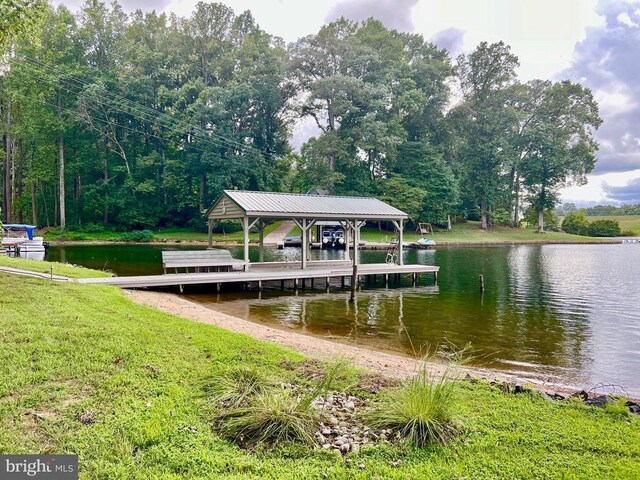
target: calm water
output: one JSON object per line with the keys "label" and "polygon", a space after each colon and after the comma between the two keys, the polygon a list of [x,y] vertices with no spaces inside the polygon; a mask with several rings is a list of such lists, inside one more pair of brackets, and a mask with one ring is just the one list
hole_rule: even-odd
{"label": "calm water", "polygon": [[[324,285],[298,293],[271,291],[228,291],[216,296],[203,291],[189,292],[190,298],[236,316],[289,328],[316,335],[341,337],[345,340],[384,349],[408,353],[425,345],[436,345],[448,342],[461,347],[470,343],[479,357],[479,364],[554,382],[566,382],[578,386],[590,387],[600,382],[623,385],[634,396],[640,395],[640,245],[547,245],[532,246],[441,248],[434,251],[407,251],[406,262],[439,265],[441,269],[437,288],[426,276],[416,289],[407,282],[388,288],[363,287],[354,306],[348,303],[348,292],[339,290],[324,294]],[[109,268],[121,275],[160,272],[160,246],[110,246],[52,247],[48,259],[63,260],[96,268]],[[268,259],[296,258],[297,250],[269,251]],[[384,261],[384,252],[362,252],[362,262]],[[486,290],[480,294],[478,277],[484,275]],[[342,252],[323,252],[322,255],[339,256]]]}

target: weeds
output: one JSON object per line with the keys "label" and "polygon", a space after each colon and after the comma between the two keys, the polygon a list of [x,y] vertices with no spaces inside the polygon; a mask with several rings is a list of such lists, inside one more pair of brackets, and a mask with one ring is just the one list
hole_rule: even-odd
{"label": "weeds", "polygon": [[212,401],[219,406],[225,408],[238,408],[247,405],[251,399],[266,392],[269,385],[269,379],[258,369],[254,367],[241,366],[232,369],[217,376],[209,376],[203,383],[203,390],[205,395]]}
{"label": "weeds", "polygon": [[[348,369],[346,360],[338,360],[329,364],[322,378],[306,393],[297,395],[291,390],[280,389],[268,390],[267,383],[253,382],[249,374],[249,370],[245,371],[242,378],[235,374],[223,382],[218,382],[217,393],[212,396],[220,402],[230,403],[233,395],[238,396],[244,393],[252,393],[245,395],[242,402],[235,402],[236,406],[223,410],[218,417],[218,426],[224,435],[237,442],[255,444],[265,443],[276,444],[286,441],[299,441],[311,445],[314,441],[313,435],[325,415],[312,406],[313,400],[329,391],[331,387]],[[257,393],[253,387],[261,385],[261,391]],[[252,376],[258,372],[251,372]]]}
{"label": "weeds", "polygon": [[415,446],[422,447],[434,443],[444,443],[452,437],[461,431],[461,425],[452,417],[453,403],[454,382],[448,378],[446,370],[440,377],[434,379],[430,378],[426,369],[422,369],[417,375],[402,386],[388,391],[375,406],[373,410],[367,414],[367,418],[372,427],[380,429],[389,429],[396,434],[400,440]]}
{"label": "weeds", "polygon": [[321,414],[311,406],[306,397],[302,398],[296,397],[287,390],[278,390],[261,394],[255,398],[251,405],[230,410],[223,413],[219,416],[221,432],[234,441],[244,443],[263,443],[276,444],[286,441],[300,441],[307,444],[313,444],[313,435],[321,418]]}

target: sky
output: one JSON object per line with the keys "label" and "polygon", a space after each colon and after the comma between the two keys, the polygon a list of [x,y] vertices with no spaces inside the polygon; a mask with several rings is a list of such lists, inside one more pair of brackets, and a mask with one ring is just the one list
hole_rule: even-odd
{"label": "sky", "polygon": [[[579,82],[592,89],[600,107],[600,114],[604,121],[596,136],[600,146],[597,165],[587,185],[562,189],[562,201],[585,205],[604,203],[640,203],[640,0],[313,0],[219,0],[239,13],[250,9],[262,29],[289,42],[317,32],[322,25],[342,16],[354,20],[363,20],[374,16],[390,28],[421,34],[455,56],[472,51],[481,41],[504,41],[520,59],[519,78],[524,81],[536,78],[557,80],[568,79]],[[189,17],[198,0],[119,0],[127,11],[137,8],[170,12]],[[298,146],[314,131],[309,124],[302,123],[293,130],[293,145]],[[64,3],[75,11],[81,4],[81,0],[55,0],[54,3]]]}

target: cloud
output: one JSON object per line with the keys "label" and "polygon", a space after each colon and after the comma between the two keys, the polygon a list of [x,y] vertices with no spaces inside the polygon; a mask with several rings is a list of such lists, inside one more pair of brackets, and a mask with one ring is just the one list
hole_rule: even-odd
{"label": "cloud", "polygon": [[430,40],[440,48],[447,49],[452,57],[454,58],[463,51],[464,43],[464,38],[465,32],[460,29],[452,27],[437,32]]}
{"label": "cloud", "polygon": [[626,185],[620,186],[612,186],[605,183],[603,185],[603,189],[609,199],[618,202],[623,203],[640,204],[640,177],[630,180]]}
{"label": "cloud", "polygon": [[419,0],[346,0],[337,4],[330,10],[325,19],[328,22],[344,17],[353,21],[362,21],[367,19],[373,17],[379,20],[389,29],[396,29],[400,31],[410,32],[414,32],[414,26],[412,20],[412,10]]}
{"label": "cloud", "polygon": [[575,46],[573,66],[563,74],[591,88],[600,105],[600,112],[604,122],[597,134],[601,147],[598,153],[598,162],[594,173],[622,172],[640,169],[640,76],[640,63],[638,55],[640,51],[640,1],[603,0],[598,5],[596,10],[604,19],[604,25],[588,28],[586,38]]}

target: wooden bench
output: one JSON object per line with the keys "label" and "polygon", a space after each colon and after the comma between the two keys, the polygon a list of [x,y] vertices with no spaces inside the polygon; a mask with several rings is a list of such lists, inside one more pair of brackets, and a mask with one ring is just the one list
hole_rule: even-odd
{"label": "wooden bench", "polygon": [[185,269],[185,273],[189,273],[189,268],[193,268],[195,272],[226,272],[231,271],[236,267],[245,268],[248,263],[242,260],[234,259],[228,250],[218,249],[212,249],[208,250],[178,251],[162,251],[163,270],[166,275],[168,269],[174,269],[174,273],[179,273],[177,269]]}

